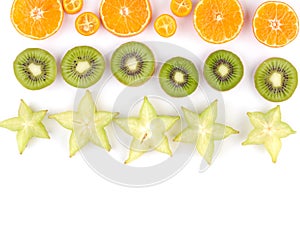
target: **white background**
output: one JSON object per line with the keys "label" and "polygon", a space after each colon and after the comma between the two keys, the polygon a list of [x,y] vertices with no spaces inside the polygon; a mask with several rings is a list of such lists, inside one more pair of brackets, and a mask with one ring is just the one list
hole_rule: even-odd
{"label": "white background", "polygon": [[[0,30],[1,34],[0,51],[1,72],[0,77],[0,121],[16,115],[21,97],[35,110],[46,109],[53,113],[72,109],[76,89],[69,86],[59,77],[49,88],[36,92],[25,90],[15,79],[12,68],[13,61],[18,53],[28,47],[39,47],[47,49],[59,60],[67,50],[76,45],[90,45],[99,49],[104,55],[120,44],[130,40],[154,40],[174,43],[186,48],[198,56],[203,62],[210,52],[221,48],[231,50],[240,56],[245,66],[245,76],[236,88],[223,94],[226,108],[226,123],[239,130],[241,135],[233,136],[224,141],[222,151],[210,169],[203,173],[198,172],[201,157],[197,154],[181,172],[170,180],[156,186],[144,188],[128,188],[113,184],[95,174],[87,165],[79,154],[72,159],[68,158],[68,145],[69,131],[63,129],[53,121],[45,119],[45,123],[51,136],[51,140],[34,139],[21,157],[18,153],[14,133],[4,129],[0,129],[0,224],[74,224],[206,224],[299,224],[300,194],[300,156],[299,143],[300,127],[299,118],[300,108],[297,100],[300,89],[297,90],[292,98],[280,104],[284,121],[289,123],[298,133],[283,140],[283,147],[276,164],[272,163],[268,153],[260,146],[241,147],[241,143],[252,128],[246,115],[246,111],[265,111],[277,105],[264,100],[256,91],[253,84],[253,74],[257,65],[268,57],[275,56],[286,58],[300,71],[299,62],[300,37],[284,48],[274,49],[263,46],[254,38],[251,28],[251,19],[256,9],[263,0],[241,1],[245,12],[245,24],[238,38],[226,44],[216,45],[205,43],[197,34],[193,28],[191,15],[185,18],[178,18],[178,29],[176,34],[168,39],[160,38],[153,29],[153,22],[156,17],[163,13],[171,13],[169,9],[169,1],[152,0],[153,19],[148,28],[140,35],[130,38],[118,38],[107,32],[102,26],[94,36],[84,37],[78,34],[73,26],[76,16],[67,15],[59,32],[49,39],[42,41],[34,41],[17,34],[10,21],[10,10],[12,1],[0,1]],[[100,1],[86,0],[83,11],[98,12]],[[300,2],[294,0],[284,1],[289,3],[300,16]]]}

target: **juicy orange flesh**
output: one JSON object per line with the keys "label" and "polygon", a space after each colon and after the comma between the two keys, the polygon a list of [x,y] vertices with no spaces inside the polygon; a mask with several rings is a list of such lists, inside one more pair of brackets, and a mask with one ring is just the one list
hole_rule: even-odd
{"label": "juicy orange flesh", "polygon": [[63,0],[63,4],[64,8],[67,13],[70,12],[76,12],[80,11],[80,8],[81,10],[83,4],[83,0]]}
{"label": "juicy orange flesh", "polygon": [[159,17],[158,17],[156,21],[155,22],[155,30],[158,31],[156,32],[162,36],[167,37],[168,37],[174,34],[176,30],[176,22],[174,18],[168,15],[163,15]]}
{"label": "juicy orange flesh", "polygon": [[195,15],[195,25],[198,30],[203,38],[210,41],[218,43],[226,40],[230,40],[234,38],[238,34],[242,24],[243,24],[243,15],[242,10],[239,4],[236,0],[202,0],[201,4],[196,8]]}
{"label": "juicy orange flesh", "polygon": [[61,22],[62,18],[61,6],[57,0],[34,0],[30,1],[16,0],[14,4],[13,9],[12,17],[14,25],[23,33],[30,36],[37,37],[45,37],[57,30]]}
{"label": "juicy orange flesh", "polygon": [[147,0],[103,0],[102,9],[101,9],[103,21],[104,25],[111,31],[115,33],[121,34],[125,34],[136,33],[142,30],[145,26],[146,20],[148,24],[150,17],[150,10],[149,5]]}
{"label": "juicy orange flesh", "polygon": [[82,34],[86,35],[90,35],[94,33],[98,30],[100,25],[100,21],[98,17],[95,14],[87,12],[87,13],[80,14],[76,20],[76,29]]}
{"label": "juicy orange flesh", "polygon": [[298,21],[297,17],[294,12],[288,5],[280,3],[272,3],[263,5],[258,9],[254,19],[254,28],[256,37],[262,42],[268,45],[273,46],[281,46],[286,44],[292,39],[294,39],[298,32]]}
{"label": "juicy orange flesh", "polygon": [[184,16],[188,15],[191,11],[192,7],[192,1],[190,0],[172,0],[171,3],[171,9],[173,13],[177,16]]}

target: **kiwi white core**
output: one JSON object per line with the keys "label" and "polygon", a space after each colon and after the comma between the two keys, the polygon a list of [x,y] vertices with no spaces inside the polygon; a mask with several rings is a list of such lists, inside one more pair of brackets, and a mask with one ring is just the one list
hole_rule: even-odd
{"label": "kiwi white core", "polygon": [[176,73],[175,71],[174,78],[175,82],[181,84],[181,83],[185,83],[185,75],[181,72],[177,71]]}
{"label": "kiwi white core", "polygon": [[126,66],[127,67],[128,67],[130,71],[134,71],[137,70],[138,66],[138,62],[139,63],[136,59],[135,57],[131,57],[127,59],[125,64]]}
{"label": "kiwi white core", "polygon": [[229,71],[229,69],[226,65],[222,64],[218,67],[218,72],[221,77],[224,77],[228,75]]}
{"label": "kiwi white core", "polygon": [[273,73],[272,73],[269,79],[272,84],[273,87],[278,88],[276,87],[281,87],[282,85],[282,75],[279,73],[275,72]]}
{"label": "kiwi white core", "polygon": [[90,66],[89,62],[85,61],[81,61],[80,63],[79,61],[76,67],[76,71],[81,74],[90,69],[91,65]]}
{"label": "kiwi white core", "polygon": [[33,76],[37,76],[41,75],[42,72],[41,67],[42,66],[32,63],[28,66],[28,68]]}

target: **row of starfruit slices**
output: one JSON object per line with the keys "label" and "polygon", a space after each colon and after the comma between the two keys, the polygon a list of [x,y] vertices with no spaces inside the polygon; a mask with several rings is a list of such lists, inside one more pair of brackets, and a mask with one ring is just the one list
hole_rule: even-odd
{"label": "row of starfruit slices", "polygon": [[[98,111],[94,101],[90,92],[86,91],[78,106],[77,111],[68,111],[48,116],[50,119],[54,119],[63,127],[71,131],[69,145],[70,157],[74,156],[80,149],[90,142],[110,152],[111,146],[105,128],[113,121],[125,132],[132,137],[129,155],[125,163],[129,163],[138,158],[145,153],[152,150],[167,154],[171,156],[172,154],[167,133],[175,124],[180,118],[179,116],[159,115],[146,96],[137,117],[119,118],[117,113],[102,111]],[[217,99],[199,114],[183,107],[182,108],[187,126],[172,140],[176,142],[190,143],[195,144],[196,149],[209,165],[211,163],[215,152],[214,142],[222,140],[233,134],[238,134],[238,131],[228,126],[216,122],[217,116]],[[258,112],[248,113],[250,121],[254,128],[248,136],[247,140],[242,143],[244,145],[264,145],[271,156],[273,162],[276,162],[281,146],[281,139],[291,134],[295,133],[289,125],[281,121],[281,116],[280,107],[278,106],[265,113]],[[40,138],[49,138],[48,132],[42,122],[48,111],[44,110],[35,112],[21,99],[18,113],[18,117],[11,118],[0,122],[0,126],[17,132],[17,140],[19,152],[22,154],[31,138],[35,137]]]}

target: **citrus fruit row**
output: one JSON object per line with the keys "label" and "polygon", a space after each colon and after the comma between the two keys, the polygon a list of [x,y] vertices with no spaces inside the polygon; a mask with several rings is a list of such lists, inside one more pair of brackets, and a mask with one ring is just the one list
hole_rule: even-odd
{"label": "citrus fruit row", "polygon": [[[26,36],[35,39],[44,39],[49,37],[58,31],[62,24],[64,13],[74,14],[80,11],[83,5],[83,0],[63,0],[62,4],[59,0],[14,0],[11,12],[11,20],[17,31]],[[200,0],[195,7],[193,19],[194,26],[201,38],[210,43],[219,44],[227,42],[232,40],[238,36],[244,24],[244,13],[241,5],[238,0],[219,0],[215,1],[207,0]],[[253,32],[258,41],[270,47],[281,47],[286,45],[292,41],[297,37],[299,28],[299,23],[297,15],[293,8],[286,3],[275,1],[270,1],[264,3],[257,8],[252,22]],[[149,0],[122,1],[114,0],[102,0],[99,11],[104,28],[115,35],[126,37],[136,35],[140,33],[147,27],[151,20],[152,16],[152,9]],[[86,12],[79,16],[76,21],[76,28],[78,32],[84,35],[90,35],[96,32],[100,26],[100,20],[97,15],[90,12]],[[168,14],[162,14],[154,21],[154,27],[158,34],[164,37],[171,37],[176,31],[177,26],[175,18]],[[178,17],[183,17],[188,15],[192,10],[192,0],[171,0],[170,7],[173,14]]]}
{"label": "citrus fruit row", "polygon": [[[225,43],[237,37],[241,30],[244,23],[244,17],[242,8],[238,0],[220,0],[216,1],[206,0],[201,0],[196,6],[194,14],[194,24],[195,28],[199,34],[205,41],[213,43]],[[285,3],[276,1],[271,1],[264,3],[258,7],[253,18],[252,25],[254,34],[258,41],[270,47],[281,47],[286,45],[295,39],[298,33],[299,25],[297,14],[292,8],[292,7]]]}
{"label": "citrus fruit row", "polygon": [[[156,18],[156,19],[154,23],[154,28],[155,30],[160,36],[168,38],[174,35],[177,29],[177,23],[175,19],[172,15],[167,14],[163,14]],[[192,1],[190,0],[171,0],[170,7],[171,10],[174,15],[178,17],[185,17],[189,15],[192,10]]]}
{"label": "citrus fruit row", "polygon": [[[200,0],[196,6],[194,12],[194,27],[202,39],[210,43],[216,44],[220,44],[228,42],[236,38],[241,31],[244,24],[244,13],[241,5],[238,0],[219,0],[215,1],[207,0]],[[253,28],[253,33],[258,41],[270,47],[282,47],[293,41],[297,37],[299,28],[299,23],[297,15],[293,8],[285,3],[276,1],[269,1],[271,2],[266,2],[259,6],[254,15],[252,24]],[[176,21],[170,14],[163,14],[156,19],[154,26],[157,33],[163,37],[171,37],[176,31],[177,26]],[[171,0],[171,10],[174,15],[181,17],[188,15],[192,8],[192,2],[189,0]]]}
{"label": "citrus fruit row", "polygon": [[[85,36],[89,36],[96,33],[100,27],[100,20],[98,16],[92,12],[84,12],[77,16],[77,17],[75,21],[75,27],[78,32],[79,33]],[[82,10],[83,6],[83,1],[85,0],[63,0],[62,3],[64,11],[68,14],[74,14],[78,13]]]}

